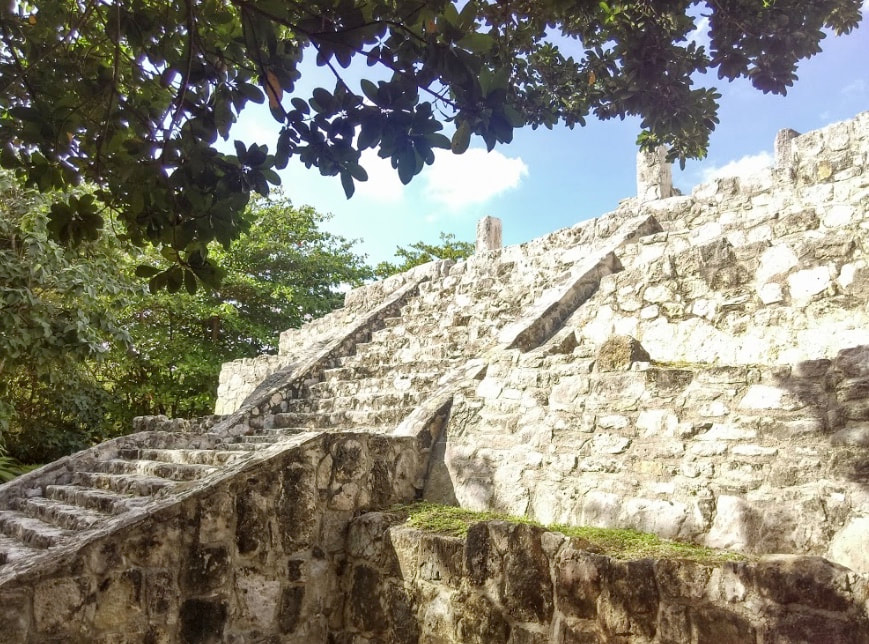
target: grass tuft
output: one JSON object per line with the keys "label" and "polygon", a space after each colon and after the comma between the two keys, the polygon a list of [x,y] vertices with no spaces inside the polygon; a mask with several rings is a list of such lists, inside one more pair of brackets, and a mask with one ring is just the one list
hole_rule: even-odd
{"label": "grass tuft", "polygon": [[421,502],[392,507],[392,511],[405,516],[407,525],[420,530],[457,537],[465,537],[470,526],[476,523],[495,520],[537,526],[582,541],[579,545],[582,549],[617,559],[627,560],[648,558],[657,559],[681,559],[713,564],[718,564],[730,561],[743,561],[748,559],[747,555],[703,547],[698,545],[664,539],[652,534],[626,529],[614,529],[584,526],[571,526],[560,524],[545,526],[531,519],[492,512],[477,512],[458,507]]}

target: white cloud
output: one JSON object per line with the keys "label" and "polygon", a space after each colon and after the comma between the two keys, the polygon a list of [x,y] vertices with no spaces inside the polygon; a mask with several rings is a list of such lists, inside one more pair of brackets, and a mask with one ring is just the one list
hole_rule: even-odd
{"label": "white cloud", "polygon": [[375,201],[389,203],[394,203],[402,200],[405,188],[398,177],[396,170],[392,168],[390,160],[379,157],[375,151],[369,149],[362,152],[359,164],[368,172],[368,180],[364,182],[356,182],[356,195]]}
{"label": "white cloud", "polygon": [[702,182],[707,182],[717,178],[740,176],[749,176],[755,174],[764,170],[772,165],[773,161],[772,155],[768,152],[761,152],[754,155],[748,155],[719,167],[713,165],[702,169]]}
{"label": "white cloud", "polygon": [[521,158],[509,158],[497,151],[487,152],[478,148],[471,148],[461,155],[455,155],[448,151],[437,150],[435,163],[424,171],[423,176],[425,184],[424,192],[427,198],[440,203],[455,211],[469,205],[483,203],[508,190],[518,187],[522,178],[528,174],[528,168]]}
{"label": "white cloud", "polygon": [[841,93],[844,96],[848,98],[858,98],[867,93],[867,85],[864,79],[858,79],[842,88]]}
{"label": "white cloud", "polygon": [[687,39],[690,42],[694,42],[699,46],[703,46],[708,50],[711,44],[709,32],[710,32],[710,22],[709,18],[704,16],[699,19],[694,30],[688,34]]}

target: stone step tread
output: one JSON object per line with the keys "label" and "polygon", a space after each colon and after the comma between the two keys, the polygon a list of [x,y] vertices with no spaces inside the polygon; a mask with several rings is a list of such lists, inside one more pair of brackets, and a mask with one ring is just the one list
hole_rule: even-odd
{"label": "stone step tread", "polygon": [[[401,325],[381,329],[373,333],[370,341],[362,344],[367,345],[382,345],[391,341],[396,343],[413,340],[427,344],[435,344],[453,341],[462,337],[466,337],[470,333],[468,324],[473,323],[480,324],[486,321],[473,318],[467,320],[467,324],[449,325],[442,321],[433,322],[431,315],[411,315]],[[470,316],[459,316],[464,318]]]}
{"label": "stone step tread", "polygon": [[286,436],[276,434],[272,435],[254,434],[256,435],[245,435],[233,437],[230,439],[226,439],[223,444],[230,445],[236,445],[248,443],[263,443],[267,442],[272,443],[278,442],[286,438]]}
{"label": "stone step tread", "polygon": [[261,440],[256,441],[251,441],[235,443],[228,443],[231,447],[231,448],[239,453],[247,453],[263,449],[267,449],[272,447],[279,441]]}
{"label": "stone step tread", "polygon": [[108,514],[75,505],[71,505],[58,500],[45,497],[32,497],[26,498],[22,497],[9,504],[12,508],[27,515],[68,530],[86,530],[106,520],[109,516]]}
{"label": "stone step tread", "polygon": [[118,494],[113,492],[76,485],[46,485],[44,493],[46,497],[76,506],[99,511],[108,514],[119,514],[124,512],[134,505],[140,505],[147,501],[147,497],[140,497]]}
{"label": "stone step tread", "polygon": [[[329,426],[329,431],[333,431],[337,429],[341,430],[345,429],[350,432],[371,433],[377,433],[382,431],[382,427],[378,427],[373,425],[358,425],[346,424],[344,425]],[[299,426],[295,427],[276,428],[261,430],[261,435],[266,436],[271,435],[272,432],[286,433],[291,436],[294,435],[313,432],[310,427]]]}
{"label": "stone step tread", "polygon": [[141,475],[152,476],[175,481],[189,481],[201,478],[219,469],[212,465],[166,462],[154,460],[136,459],[109,459],[96,462],[91,470],[96,473]]}
{"label": "stone step tread", "polygon": [[386,365],[405,362],[400,356],[404,353],[413,354],[412,360],[417,362],[420,358],[432,360],[438,360],[464,350],[466,341],[451,343],[436,342],[430,343],[420,343],[416,346],[409,342],[376,344],[372,343],[359,344],[355,353],[338,359],[340,366],[356,363],[362,361],[373,361],[377,364]]}
{"label": "stone step tread", "polygon": [[159,477],[133,474],[114,474],[95,472],[78,471],[73,473],[73,483],[88,487],[108,490],[124,494],[130,494],[138,496],[149,496],[163,489],[176,485],[177,482]]}
{"label": "stone step tread", "polygon": [[124,459],[131,460],[141,460],[156,461],[164,463],[174,463],[196,465],[223,465],[239,458],[238,452],[221,449],[191,449],[187,448],[171,449],[148,448],[119,449],[119,456]]}
{"label": "stone step tread", "polygon": [[63,529],[15,510],[0,510],[0,532],[21,542],[32,547],[42,549],[51,547],[74,535],[74,531]]}
{"label": "stone step tread", "polygon": [[0,566],[19,560],[31,557],[38,552],[38,550],[18,540],[0,533]]}
{"label": "stone step tread", "polygon": [[382,365],[374,364],[356,364],[336,367],[324,370],[323,375],[325,380],[347,380],[361,378],[375,378],[379,379],[417,373],[425,374],[430,373],[444,373],[446,370],[444,365],[448,361],[440,360],[419,360]]}
{"label": "stone step tread", "polygon": [[345,372],[337,374],[330,374],[332,377],[312,385],[307,389],[313,394],[340,394],[350,386],[355,387],[354,391],[371,392],[379,391],[385,388],[394,389],[397,379],[410,386],[420,383],[427,384],[436,383],[443,373],[443,369],[421,372],[413,372],[405,374],[395,374],[387,371],[384,375],[355,377],[351,368],[340,368],[331,371]]}
{"label": "stone step tread", "polygon": [[375,411],[397,407],[416,407],[425,397],[427,392],[434,388],[428,390],[376,393],[361,393],[354,395],[337,397],[309,398],[299,398],[288,400],[286,412],[316,412],[329,413],[345,411]]}
{"label": "stone step tread", "polygon": [[366,411],[345,411],[328,413],[324,412],[291,412],[274,415],[274,424],[276,428],[308,428],[313,427],[332,428],[337,426],[354,425],[365,425],[396,424],[402,420],[413,411],[413,408],[385,408],[376,412]]}

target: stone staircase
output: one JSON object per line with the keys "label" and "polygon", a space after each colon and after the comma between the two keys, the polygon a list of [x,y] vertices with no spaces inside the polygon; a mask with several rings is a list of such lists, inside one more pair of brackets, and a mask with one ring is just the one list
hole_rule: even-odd
{"label": "stone staircase", "polygon": [[0,584],[5,576],[19,572],[18,567],[7,564],[32,564],[49,552],[79,545],[92,536],[100,535],[124,519],[148,513],[149,507],[207,482],[230,467],[246,461],[257,444],[205,434],[199,436],[182,433],[155,432],[124,437],[48,466],[48,470],[31,473],[0,489]]}
{"label": "stone staircase", "polygon": [[[287,369],[288,359],[283,359],[271,376],[257,363],[261,376],[276,381],[270,388],[260,388],[260,400],[234,416],[216,416],[194,432],[154,431],[124,437],[29,474],[5,488],[0,495],[0,583],[93,539],[104,538],[113,528],[144,517],[189,492],[231,475],[246,463],[314,431],[390,433],[470,359],[499,347],[501,332],[530,310],[535,320],[534,304],[544,313],[551,300],[576,280],[575,258],[592,256],[592,267],[604,262],[608,271],[618,268],[611,252],[633,237],[660,229],[652,218],[624,216],[588,222],[525,245],[478,255],[462,263],[423,273],[415,284],[407,277],[375,292],[379,298],[402,292],[391,314],[373,318],[368,330],[356,331],[350,344],[342,335],[356,317],[377,309],[378,304],[350,294],[351,306],[311,324],[312,346],[304,347],[298,332],[281,340],[288,355],[310,355],[329,346],[349,346],[318,361],[313,368],[299,372]],[[272,404],[271,393],[282,390],[278,405]]]}

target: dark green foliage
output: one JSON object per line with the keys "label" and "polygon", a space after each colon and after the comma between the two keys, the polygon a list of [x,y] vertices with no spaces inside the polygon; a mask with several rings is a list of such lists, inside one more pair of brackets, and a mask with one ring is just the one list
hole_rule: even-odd
{"label": "dark green foliage", "polygon": [[[90,181],[135,245],[150,243],[164,250],[161,270],[143,272],[153,290],[193,291],[199,283],[216,287],[220,277],[208,245],[215,240],[225,246],[245,230],[244,211],[252,193],[266,195],[291,157],[339,179],[348,197],[367,175],[359,163],[361,150],[373,148],[390,161],[405,184],[433,159],[435,148],[464,152],[475,135],[489,148],[511,141],[516,127],[584,124],[589,114],[602,119],[636,115],[642,118],[641,146],[670,145],[672,159],[704,155],[717,115],[716,88],[693,86],[705,69],[716,71],[720,79],[748,78],[760,91],[782,93],[796,80],[796,62],[817,53],[826,28],[838,33],[850,31],[859,23],[861,0],[670,1],[616,2],[545,0],[507,2],[431,0],[411,3],[388,0],[313,0],[305,3],[270,0],[137,0],[109,3],[96,0],[3,3],[0,18],[0,163],[43,192]],[[56,239],[72,242],[93,240],[108,219],[90,200],[65,194],[51,208],[50,228]],[[276,124],[275,141],[235,143],[235,154],[221,153],[213,146],[219,137],[228,140],[231,124],[249,103],[267,103]],[[303,52],[334,72],[335,86],[316,88],[309,97],[295,95]],[[389,79],[348,86],[341,71],[356,60],[388,71]],[[702,15],[710,19],[710,51],[687,40]],[[563,55],[556,45],[558,33],[581,47],[579,60]],[[451,139],[441,133],[445,121],[456,126]]]}
{"label": "dark green foliage", "polygon": [[406,271],[416,266],[435,260],[450,259],[458,261],[466,259],[474,253],[475,248],[473,242],[457,241],[454,234],[440,232],[440,244],[429,244],[422,241],[416,242],[406,248],[396,247],[395,255],[402,260],[398,265],[386,261],[378,263],[373,272],[380,280],[394,274]]}
{"label": "dark green foliage", "polygon": [[[220,365],[229,360],[276,351],[279,331],[299,326],[310,317],[318,317],[343,304],[342,287],[359,286],[372,272],[347,239],[320,231],[319,226],[326,218],[309,207],[294,208],[285,199],[257,200],[250,209],[247,228],[229,250],[219,248],[212,251],[226,271],[219,288],[174,293],[159,292],[138,297],[124,310],[124,319],[134,342],[131,351],[115,352],[106,363],[109,380],[124,399],[120,412],[129,409],[128,415],[163,413],[174,417],[207,414],[213,409]],[[136,261],[146,266],[156,264],[160,259],[153,253]]]}
{"label": "dark green foliage", "polygon": [[[137,278],[162,259],[155,250],[138,251],[114,236],[111,224],[97,241],[85,241],[74,249],[63,248],[48,237],[50,197],[18,188],[8,175],[0,174],[0,422],[8,454],[25,463],[45,462],[131,429],[130,421],[134,415],[165,413],[173,416],[209,414],[213,408],[220,363],[276,349],[278,331],[300,325],[305,318],[322,315],[342,303],[341,288],[360,284],[372,274],[347,240],[318,230],[325,218],[309,207],[293,208],[286,200],[256,201],[246,215],[246,230],[230,250],[213,249],[227,272],[219,288],[150,293]],[[4,459],[0,464],[0,477],[15,464]]]}

